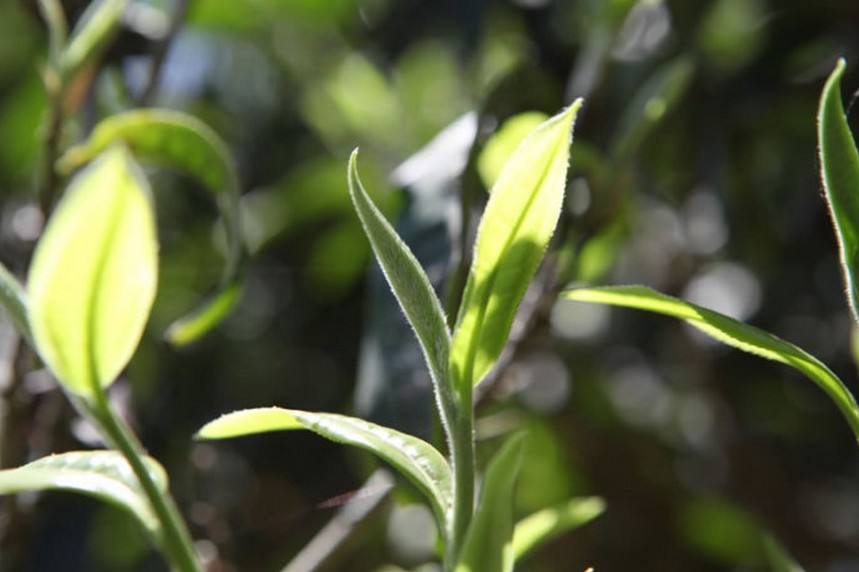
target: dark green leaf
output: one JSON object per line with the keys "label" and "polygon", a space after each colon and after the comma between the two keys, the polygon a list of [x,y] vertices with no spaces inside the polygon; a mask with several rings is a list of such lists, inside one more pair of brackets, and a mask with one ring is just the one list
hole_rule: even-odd
{"label": "dark green leaf", "polygon": [[614,287],[579,288],[566,291],[562,296],[570,300],[635,308],[678,318],[723,343],[749,353],[788,365],[801,372],[823,389],[841,411],[854,433],[859,439],[859,412],[853,396],[840,379],[824,364],[803,350],[769,333],[713,311],[666,295],[642,286],[618,286]]}
{"label": "dark green leaf", "polygon": [[818,140],[822,179],[828,206],[834,226],[840,253],[840,259],[845,281],[847,298],[855,320],[859,321],[859,285],[856,280],[859,269],[859,153],[847,122],[840,94],[841,79],[845,69],[845,61],[841,59],[827,81],[822,94],[818,115]]}

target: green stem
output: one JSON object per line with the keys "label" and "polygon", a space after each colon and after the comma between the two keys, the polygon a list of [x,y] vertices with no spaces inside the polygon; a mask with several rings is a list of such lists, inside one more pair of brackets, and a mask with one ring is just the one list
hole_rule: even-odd
{"label": "green stem", "polygon": [[454,496],[453,519],[450,535],[450,543],[445,556],[445,572],[452,572],[463,545],[474,510],[475,466],[474,419],[471,387],[461,391],[456,418],[454,423],[451,446],[452,466],[454,473]]}
{"label": "green stem", "polygon": [[183,572],[202,572],[202,568],[197,560],[190,535],[171,496],[161,491],[144,463],[145,451],[131,429],[110,407],[105,392],[101,390],[96,392],[96,401],[91,411],[100,423],[110,443],[125,457],[139,481],[161,525],[163,546],[165,554],[174,569]]}

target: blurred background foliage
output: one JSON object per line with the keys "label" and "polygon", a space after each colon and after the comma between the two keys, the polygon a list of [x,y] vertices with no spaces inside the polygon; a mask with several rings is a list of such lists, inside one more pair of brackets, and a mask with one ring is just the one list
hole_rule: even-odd
{"label": "blurred background foliage", "polygon": [[[305,434],[278,434],[216,444],[192,442],[191,433],[218,413],[245,407],[273,405],[362,415],[437,440],[421,354],[374,264],[345,189],[345,158],[360,145],[362,179],[422,261],[453,312],[462,280],[461,256],[499,164],[527,128],[581,95],[587,100],[576,130],[566,212],[544,269],[517,319],[511,345],[483,392],[478,409],[481,460],[513,429],[527,428],[531,438],[515,505],[522,515],[573,495],[600,494],[609,503],[605,516],[528,557],[522,572],[573,570],[764,571],[775,538],[809,571],[859,571],[859,459],[848,429],[824,395],[793,371],[721,348],[677,323],[638,313],[552,301],[567,282],[644,283],[752,322],[815,353],[858,390],[850,320],[841,290],[834,240],[819,189],[813,116],[823,80],[839,54],[848,57],[847,90],[859,89],[859,4],[853,0],[165,0],[136,0],[115,42],[68,97],[64,145],[78,141],[103,117],[143,102],[200,116],[226,139],[241,169],[243,222],[251,255],[243,300],[229,320],[204,340],[177,352],[162,341],[161,332],[217,280],[222,258],[215,208],[191,180],[153,169],[161,239],[161,283],[149,332],[113,398],[124,405],[150,451],[168,467],[175,491],[213,571],[279,571],[333,518],[354,530],[343,542],[324,535],[314,545],[332,553],[319,570],[433,570],[434,535],[429,517],[407,486],[362,485],[378,467],[372,459]],[[21,275],[43,223],[34,193],[47,105],[40,77],[47,37],[32,0],[0,0],[0,259]],[[130,518],[88,499],[48,495],[2,499],[0,518],[0,570],[164,570]],[[46,453],[96,442],[5,325],[0,331],[0,384],[3,394],[0,460],[5,468]],[[166,47],[163,65],[150,95],[152,60]],[[314,555],[305,553],[286,570],[310,570]],[[87,2],[64,0],[71,22]],[[171,34],[174,13],[183,23]]]}

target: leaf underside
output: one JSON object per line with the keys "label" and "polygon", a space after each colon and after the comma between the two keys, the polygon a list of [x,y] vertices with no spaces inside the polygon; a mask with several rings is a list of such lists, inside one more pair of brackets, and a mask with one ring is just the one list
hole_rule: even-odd
{"label": "leaf underside", "polygon": [[[145,494],[127,461],[116,451],[83,451],[58,454],[42,458],[21,467],[0,471],[0,494],[36,491],[61,490],[85,494],[113,504],[133,514],[156,539],[161,535],[159,521],[152,510]],[[167,491],[167,479],[164,470],[155,460],[147,457],[145,461],[154,480],[162,491]]]}
{"label": "leaf underside", "polygon": [[197,434],[200,439],[222,439],[275,431],[305,429],[335,442],[358,447],[375,454],[397,469],[426,495],[441,526],[445,525],[452,500],[452,481],[450,467],[442,455],[431,445],[416,437],[352,417],[335,414],[310,412],[273,407],[242,410],[226,414],[204,426]]}

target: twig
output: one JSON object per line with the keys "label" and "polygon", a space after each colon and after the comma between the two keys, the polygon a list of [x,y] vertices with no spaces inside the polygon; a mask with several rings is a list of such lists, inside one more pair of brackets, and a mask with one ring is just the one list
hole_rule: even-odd
{"label": "twig", "polygon": [[161,72],[170,48],[186,18],[189,6],[189,0],[175,0],[173,15],[168,29],[165,35],[157,45],[152,56],[152,61],[146,84],[137,99],[137,105],[142,108],[150,105],[160,82]]}

